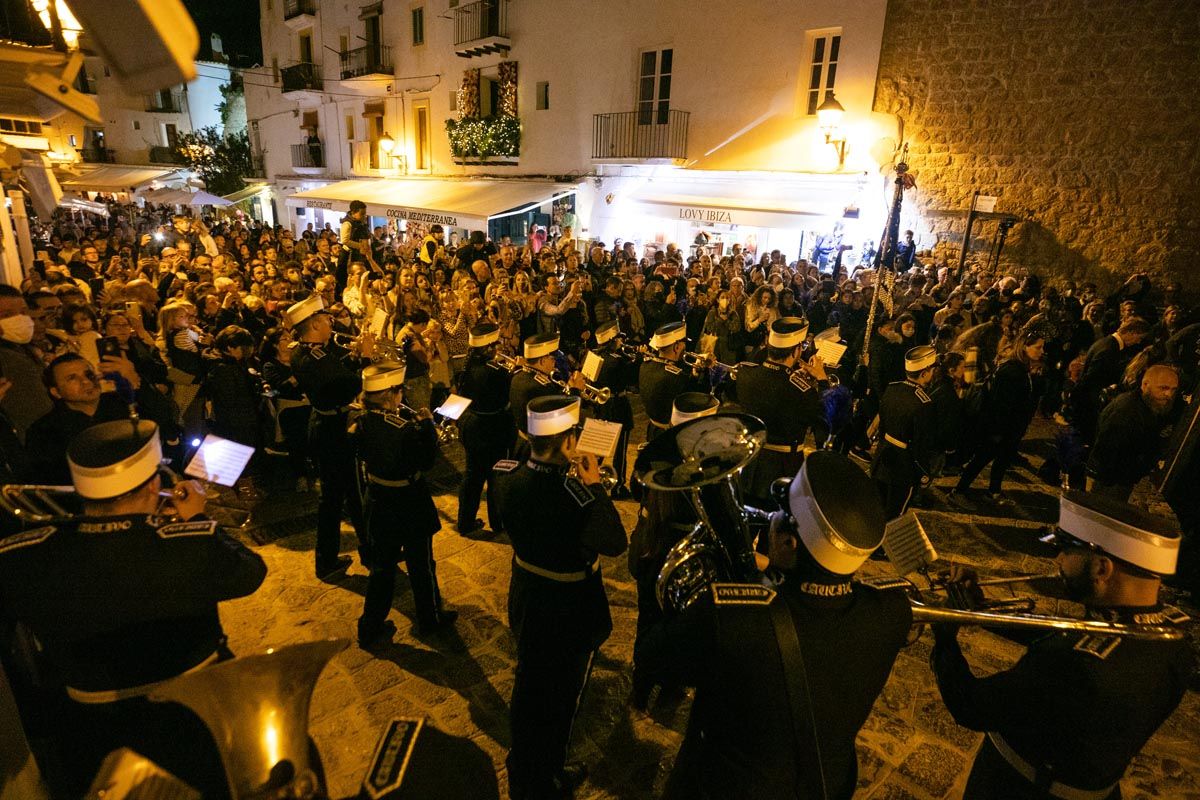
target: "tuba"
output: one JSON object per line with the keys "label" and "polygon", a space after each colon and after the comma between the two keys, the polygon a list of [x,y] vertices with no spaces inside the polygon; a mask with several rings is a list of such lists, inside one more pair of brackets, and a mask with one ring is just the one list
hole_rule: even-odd
{"label": "tuba", "polygon": [[750,415],[726,413],[695,419],[669,429],[648,443],[639,454],[633,471],[647,488],[660,491],[686,491],[696,511],[698,521],[692,531],[671,548],[656,582],[656,595],[661,607],[668,612],[680,612],[700,598],[712,582],[756,582],[760,576],[751,545],[750,525],[753,513],[739,504],[735,483],[738,472],[758,454],[767,440],[764,422]]}
{"label": "tuba", "polygon": [[287,798],[294,800],[325,798],[323,769],[307,734],[309,703],[318,678],[330,660],[349,644],[346,639],[329,639],[296,644],[223,662],[165,681],[148,693],[151,701],[179,703],[191,709],[208,727],[218,748],[232,799]]}

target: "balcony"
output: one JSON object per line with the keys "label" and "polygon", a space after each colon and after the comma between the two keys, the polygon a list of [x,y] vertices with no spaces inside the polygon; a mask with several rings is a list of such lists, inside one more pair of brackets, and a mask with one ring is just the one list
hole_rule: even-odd
{"label": "balcony", "polygon": [[283,3],[284,17],[284,22],[292,30],[301,30],[314,25],[317,12],[315,0],[287,0]]}
{"label": "balcony", "polygon": [[302,102],[310,101],[318,103],[323,87],[323,79],[320,65],[304,62],[299,62],[280,69],[282,89],[282,94],[290,99]]}
{"label": "balcony", "polygon": [[522,131],[519,118],[502,115],[484,118],[465,117],[460,120],[451,119],[446,121],[446,131],[454,163],[462,165],[483,165],[512,166],[518,164]]}
{"label": "balcony", "polygon": [[322,174],[325,170],[326,164],[323,143],[316,141],[290,145],[292,167],[297,174]]}
{"label": "balcony", "polygon": [[470,58],[483,55],[507,53],[511,48],[508,27],[508,12],[509,0],[480,0],[454,9],[455,52],[459,57]]}
{"label": "balcony", "polygon": [[381,45],[368,45],[340,53],[340,76],[343,81],[367,78],[384,78],[391,79],[394,75],[394,69],[391,57],[390,47]]}
{"label": "balcony", "polygon": [[80,152],[83,161],[87,163],[115,163],[115,153],[113,149],[94,147],[88,148],[84,147]]}
{"label": "balcony", "polygon": [[372,176],[377,176],[381,174],[381,167],[383,160],[380,155],[380,148],[369,141],[354,141],[349,143],[350,147],[351,163],[352,172],[357,175]]}
{"label": "balcony", "polygon": [[145,111],[152,113],[181,113],[183,108],[183,95],[181,91],[173,90],[165,90],[146,97]]}
{"label": "balcony", "polygon": [[151,164],[182,164],[186,163],[180,154],[171,147],[167,146],[153,146],[149,148],[149,160]]}
{"label": "balcony", "polygon": [[250,171],[243,177],[250,178],[256,178],[265,179],[266,175],[264,157],[262,151],[252,151],[251,156],[251,162]]}
{"label": "balcony", "polygon": [[655,162],[681,162],[686,158],[689,112],[663,109],[597,114],[593,117],[592,160],[642,163]]}

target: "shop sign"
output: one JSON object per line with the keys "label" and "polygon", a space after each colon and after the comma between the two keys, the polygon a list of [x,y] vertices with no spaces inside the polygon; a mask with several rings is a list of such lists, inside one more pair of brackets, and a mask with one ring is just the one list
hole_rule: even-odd
{"label": "shop sign", "polygon": [[439,224],[445,226],[460,227],[458,217],[453,215],[414,211],[401,208],[388,208],[385,215],[389,218],[405,219],[411,222],[415,222],[431,224]]}
{"label": "shop sign", "polygon": [[700,222],[708,224],[734,224],[731,211],[721,209],[679,207],[679,219]]}
{"label": "shop sign", "polygon": [[333,201],[308,199],[305,202],[305,208],[333,210]]}

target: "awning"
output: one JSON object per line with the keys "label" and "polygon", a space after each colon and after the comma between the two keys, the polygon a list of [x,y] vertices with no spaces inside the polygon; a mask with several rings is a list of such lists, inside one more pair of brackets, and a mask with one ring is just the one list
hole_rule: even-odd
{"label": "awning", "polygon": [[364,201],[369,216],[395,218],[459,228],[485,229],[488,220],[531,209],[560,196],[574,192],[579,187],[575,184],[538,181],[401,179],[348,180],[296,193],[286,199],[286,204],[293,207],[321,209],[346,212],[352,199]]}
{"label": "awning", "polygon": [[163,169],[133,166],[106,165],[90,171],[80,176],[62,181],[62,187],[66,189],[80,191],[121,192],[131,191],[142,185],[161,179],[178,171],[177,169]]}
{"label": "awning", "polygon": [[781,182],[755,178],[748,172],[745,178],[719,181],[696,179],[654,180],[634,189],[626,198],[636,209],[653,216],[708,225],[738,225],[772,228],[807,228],[844,217],[848,208],[855,205],[864,185],[861,175],[814,175],[806,179]]}
{"label": "awning", "polygon": [[264,188],[268,187],[269,184],[262,182],[256,182],[248,185],[242,189],[223,196],[224,198],[234,204],[245,201],[260,194]]}
{"label": "awning", "polygon": [[82,211],[103,216],[109,216],[109,209],[105,204],[92,201],[77,197],[64,197],[57,203],[60,208]]}

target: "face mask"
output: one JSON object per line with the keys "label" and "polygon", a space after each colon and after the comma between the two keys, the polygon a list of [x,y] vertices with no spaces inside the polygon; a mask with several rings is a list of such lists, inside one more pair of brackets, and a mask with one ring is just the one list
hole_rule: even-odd
{"label": "face mask", "polygon": [[35,329],[35,322],[28,314],[22,314],[0,319],[0,338],[18,344],[27,344],[32,340]]}

